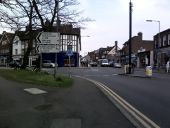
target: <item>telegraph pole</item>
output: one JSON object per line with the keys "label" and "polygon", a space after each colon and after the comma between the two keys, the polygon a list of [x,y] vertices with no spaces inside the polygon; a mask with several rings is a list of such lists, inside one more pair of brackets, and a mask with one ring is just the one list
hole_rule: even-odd
{"label": "telegraph pole", "polygon": [[[54,78],[56,78],[57,72],[58,63],[57,62],[58,60],[57,55],[57,51],[55,54],[55,63],[54,74]],[[57,33],[59,33],[59,0],[58,0],[57,7]],[[58,37],[60,38],[60,36]],[[60,41],[60,39],[58,40]],[[59,42],[59,44],[60,44],[60,43]],[[60,47],[60,46],[59,45],[59,47]]]}
{"label": "telegraph pole", "polygon": [[130,0],[129,5],[129,72],[127,73],[131,74],[131,65],[132,67],[131,60],[131,45],[132,39],[131,41],[132,35],[132,4],[131,0]]}

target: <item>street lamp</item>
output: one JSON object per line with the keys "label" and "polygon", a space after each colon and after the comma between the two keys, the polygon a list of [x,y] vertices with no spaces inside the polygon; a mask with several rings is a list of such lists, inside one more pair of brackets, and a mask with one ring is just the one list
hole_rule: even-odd
{"label": "street lamp", "polygon": [[160,38],[161,40],[160,35],[160,21],[158,20],[145,20],[148,22],[157,22],[158,24],[158,31],[159,29],[158,36],[158,41],[156,47],[155,45],[156,51],[156,55],[157,61],[158,71],[159,69],[160,64],[159,60],[160,62],[158,55],[158,48],[162,45],[160,44],[161,42]]}

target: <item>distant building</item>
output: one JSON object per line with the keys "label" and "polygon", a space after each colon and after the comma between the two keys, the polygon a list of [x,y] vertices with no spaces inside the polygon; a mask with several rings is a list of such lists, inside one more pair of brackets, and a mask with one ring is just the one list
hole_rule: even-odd
{"label": "distant building", "polygon": [[119,42],[115,41],[115,45],[113,47],[109,52],[108,54],[108,58],[109,60],[113,60],[115,62],[120,62],[120,56],[118,51],[121,49],[118,47],[118,43]]}

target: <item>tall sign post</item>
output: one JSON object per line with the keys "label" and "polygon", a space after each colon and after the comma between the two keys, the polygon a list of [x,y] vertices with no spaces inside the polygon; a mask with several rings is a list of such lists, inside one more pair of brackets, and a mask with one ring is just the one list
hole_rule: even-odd
{"label": "tall sign post", "polygon": [[71,62],[70,58],[73,54],[72,49],[72,45],[68,45],[67,47],[67,51],[66,54],[69,58],[69,77],[71,77]]}
{"label": "tall sign post", "polygon": [[[40,62],[43,62],[42,61],[42,53],[53,53],[57,54],[60,50],[60,45],[61,47],[60,40],[60,33],[56,32],[40,32],[37,37],[38,44],[37,45],[36,49],[40,56]],[[55,57],[55,62],[54,77],[56,76],[56,75],[57,55]],[[42,63],[40,63],[40,68],[41,66]]]}

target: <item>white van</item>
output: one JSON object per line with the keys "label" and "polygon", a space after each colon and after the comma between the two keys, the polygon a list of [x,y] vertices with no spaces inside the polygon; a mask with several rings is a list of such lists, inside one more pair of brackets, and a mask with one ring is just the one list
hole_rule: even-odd
{"label": "white van", "polygon": [[109,62],[108,59],[103,59],[101,63],[101,66],[104,67],[108,67],[109,66]]}

